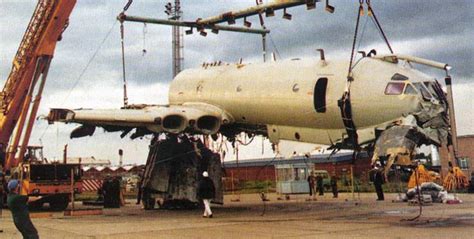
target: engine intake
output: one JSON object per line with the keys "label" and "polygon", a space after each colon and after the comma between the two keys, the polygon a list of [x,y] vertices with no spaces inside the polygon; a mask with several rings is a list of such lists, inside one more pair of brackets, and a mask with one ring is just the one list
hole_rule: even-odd
{"label": "engine intake", "polygon": [[164,117],[162,122],[162,126],[165,131],[176,134],[179,133],[183,132],[186,128],[186,121],[184,117],[180,115],[169,115],[165,117]]}
{"label": "engine intake", "polygon": [[197,130],[203,133],[204,134],[215,134],[220,129],[221,123],[220,119],[214,116],[206,116],[208,115],[198,118],[196,126]]}

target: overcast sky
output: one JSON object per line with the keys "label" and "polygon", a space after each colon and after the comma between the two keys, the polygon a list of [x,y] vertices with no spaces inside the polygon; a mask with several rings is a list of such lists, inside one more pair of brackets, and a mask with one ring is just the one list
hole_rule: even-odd
{"label": "overcast sky", "polygon": [[[58,107],[73,108],[86,107],[103,108],[118,107],[122,105],[121,57],[119,25],[115,18],[127,1],[117,1],[79,0],[70,18],[70,24],[57,46],[39,114],[47,114],[49,108]],[[459,135],[474,134],[474,126],[471,122],[473,117],[474,93],[473,71],[474,59],[474,4],[470,1],[447,1],[443,0],[429,1],[372,1],[372,5],[396,53],[409,54],[447,63],[454,67],[453,73],[455,104]],[[265,19],[266,25],[271,31],[269,45],[270,51],[278,52],[282,59],[297,57],[316,57],[315,48],[325,48],[327,58],[349,58],[355,23],[358,1],[332,0],[331,4],[337,8],[334,14],[325,13],[323,4],[318,4],[317,9],[309,11],[303,6],[292,8],[287,11],[293,15],[293,21],[281,19],[282,11],[277,12],[275,17]],[[129,102],[134,103],[167,103],[167,91],[171,76],[171,28],[167,26],[147,25],[136,23],[125,23],[127,74],[129,85]],[[120,138],[118,134],[104,133],[99,128],[93,137],[71,140],[68,135],[75,126],[58,124],[48,126],[45,121],[38,121],[31,140],[31,144],[44,144],[47,158],[61,158],[63,145],[69,144],[69,155],[110,159],[116,162],[118,148],[124,149],[125,163],[145,163],[149,138],[133,140]],[[196,67],[205,61],[237,62],[240,57],[246,62],[261,62],[261,36],[221,32],[217,35],[210,34],[205,38],[196,34],[184,37],[184,68]],[[12,60],[36,5],[35,1],[22,1],[0,0],[0,85],[3,85],[10,71]],[[254,0],[229,1],[215,0],[199,1],[181,0],[185,20],[192,20],[254,5]],[[387,49],[371,21],[364,17],[361,21],[361,29],[364,33],[359,48],[367,51],[375,47],[381,53],[388,53]],[[165,18],[164,6],[167,1],[136,0],[126,14],[150,17]],[[261,140],[252,147],[240,148],[241,158],[260,156]],[[443,73],[438,71],[429,72],[442,81]],[[265,156],[271,156],[269,145],[265,142]],[[259,25],[257,18],[252,16],[253,28]],[[141,54],[143,49],[147,51],[146,55]]]}

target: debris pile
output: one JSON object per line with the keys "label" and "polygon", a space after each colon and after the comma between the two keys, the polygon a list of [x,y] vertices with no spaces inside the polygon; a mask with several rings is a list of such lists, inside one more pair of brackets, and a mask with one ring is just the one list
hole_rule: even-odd
{"label": "debris pile", "polygon": [[448,194],[444,187],[432,182],[423,182],[419,187],[415,187],[411,188],[407,191],[405,195],[401,195],[399,199],[404,202],[408,202],[415,199],[418,200],[418,190],[421,190],[421,201],[424,202],[446,203],[450,204],[459,203],[463,203],[458,197],[453,194]]}
{"label": "debris pile", "polygon": [[458,167],[453,167],[448,173],[444,180],[443,185],[448,191],[450,191],[456,189],[461,189],[466,188],[469,186],[469,182],[467,177],[463,174],[462,170]]}
{"label": "debris pile", "polygon": [[[423,166],[425,165],[418,165],[418,166],[415,173],[415,170],[410,177],[408,184],[408,188],[415,188],[418,181],[418,185],[420,185],[423,183],[428,182],[432,182],[440,184],[441,183],[441,179],[440,175],[436,172],[428,170]],[[418,174],[418,178],[416,177]]]}
{"label": "debris pile", "polygon": [[222,186],[221,180],[222,174],[220,156],[207,148],[199,139],[195,140],[184,135],[179,136],[173,135],[167,135],[165,139],[160,139],[159,135],[155,135],[150,145],[150,149],[141,186],[143,194],[143,201],[146,209],[152,209],[157,199],[162,202],[161,206],[176,208],[189,208],[197,205],[199,201],[196,195],[197,184],[203,171],[209,171],[209,177],[213,180],[216,187],[216,198],[212,201],[218,203],[223,203]]}

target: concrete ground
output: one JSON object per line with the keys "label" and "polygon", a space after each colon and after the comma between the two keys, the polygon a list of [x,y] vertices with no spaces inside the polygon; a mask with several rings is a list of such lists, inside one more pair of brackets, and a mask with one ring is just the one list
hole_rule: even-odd
{"label": "concrete ground", "polygon": [[[213,207],[214,219],[201,218],[202,210],[161,210],[145,211],[131,202],[121,209],[105,209],[103,215],[95,216],[67,217],[59,213],[53,213],[51,217],[41,218],[45,214],[33,214],[33,221],[39,232],[41,238],[236,238],[474,238],[474,195],[458,194],[464,203],[455,205],[437,204],[423,207],[423,216],[417,221],[406,221],[418,215],[419,206],[410,206],[406,203],[394,203],[390,201],[395,198],[395,194],[386,195],[387,201],[375,202],[375,194],[362,194],[353,201],[351,194],[341,194],[338,199],[333,199],[329,193],[315,201],[306,201],[307,196],[303,195],[290,196],[290,200],[277,200],[277,195],[269,194],[270,201],[264,204],[256,194],[240,195],[240,201],[234,202],[239,197],[234,195],[226,196],[224,206]],[[0,238],[22,238],[14,227],[9,210],[4,210],[0,225],[4,232],[0,234]]]}

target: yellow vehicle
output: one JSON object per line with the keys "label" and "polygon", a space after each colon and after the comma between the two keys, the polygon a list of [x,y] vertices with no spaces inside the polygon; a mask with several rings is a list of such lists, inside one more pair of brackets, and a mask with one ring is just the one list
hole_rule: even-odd
{"label": "yellow vehicle", "polygon": [[39,209],[46,203],[48,203],[50,209],[60,211],[66,209],[69,203],[70,199],[72,193],[76,194],[82,192],[82,172],[80,164],[71,164],[49,163],[42,156],[42,146],[29,146],[27,152],[29,153],[25,156],[25,160],[16,167],[13,173],[14,177],[18,177],[21,182],[21,194],[30,196],[36,198],[29,203],[30,208],[35,209]]}

